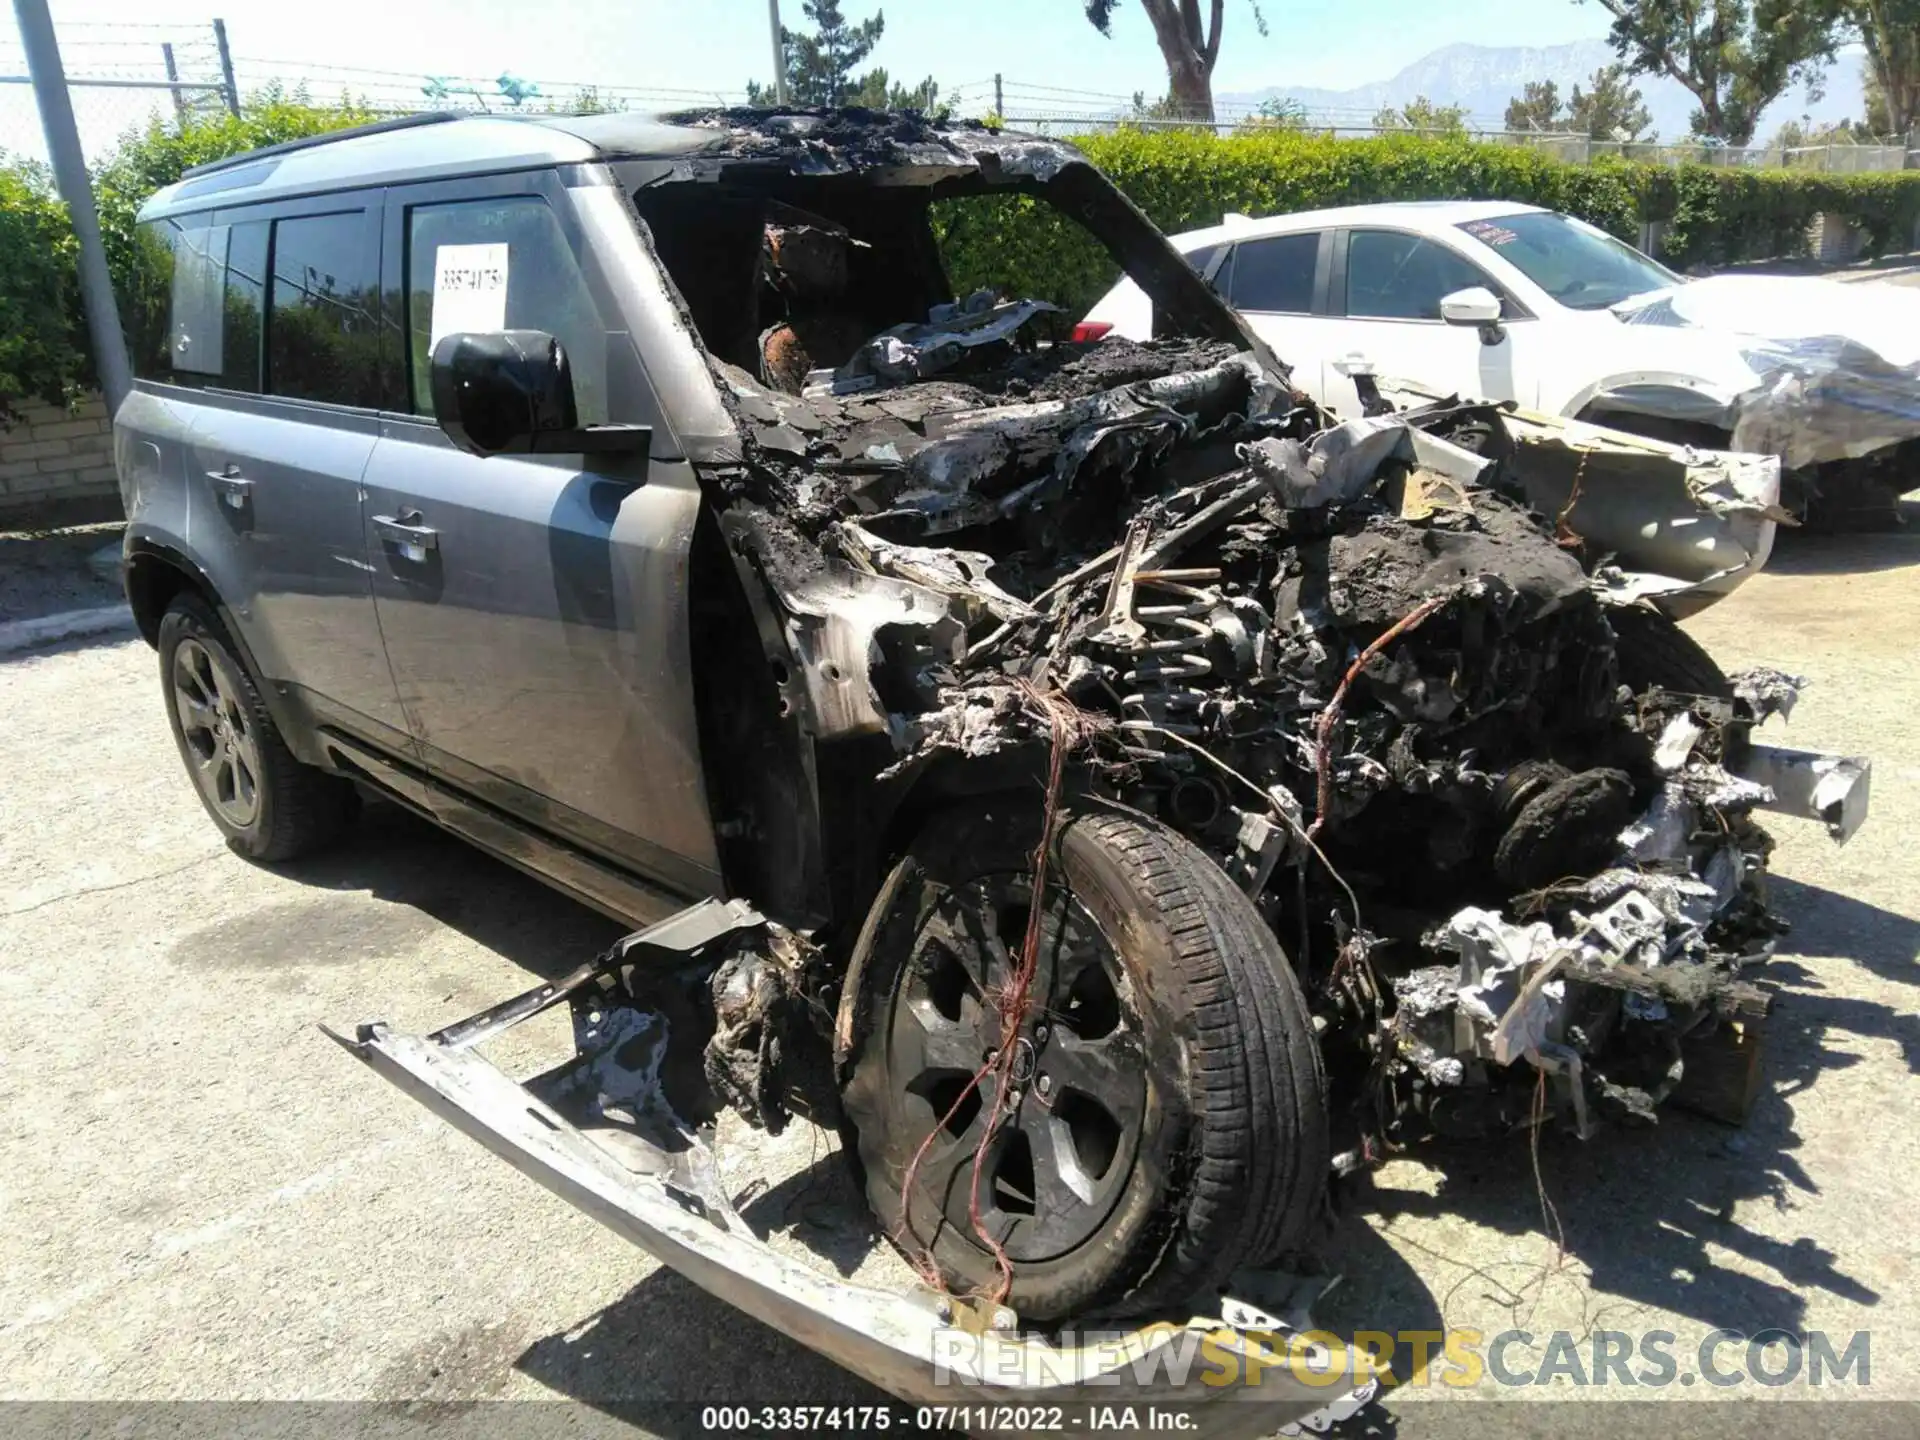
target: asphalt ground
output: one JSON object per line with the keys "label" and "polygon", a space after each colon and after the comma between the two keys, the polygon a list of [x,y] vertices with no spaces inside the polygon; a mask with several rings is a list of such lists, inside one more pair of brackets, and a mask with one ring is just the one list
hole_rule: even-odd
{"label": "asphalt ground", "polygon": [[[380,1401],[376,1416],[453,1426],[476,1400],[548,1399],[571,1426],[673,1435],[700,1432],[699,1402],[863,1403],[879,1398],[857,1381],[683,1281],[464,1140],[347,1059],[317,1028],[375,1018],[428,1029],[567,969],[617,936],[617,927],[388,806],[371,809],[349,848],[274,872],[233,858],[199,811],[165,728],[152,652],[121,632],[0,657],[0,1399],[94,1401]],[[1708,1331],[1869,1334],[1871,1381],[1826,1388],[1576,1385],[1563,1368],[1549,1387],[1409,1385],[1348,1429],[1453,1434],[1463,1398],[1553,1398],[1498,1413],[1533,1434],[1619,1433],[1625,1415],[1563,1400],[1920,1399],[1913,1180],[1919,1172],[1920,868],[1919,504],[1904,534],[1786,539],[1767,572],[1689,626],[1728,668],[1774,662],[1813,682],[1778,742],[1872,756],[1873,819],[1845,849],[1808,824],[1779,821],[1773,895],[1794,928],[1762,975],[1773,995],[1760,1106],[1742,1131],[1673,1111],[1651,1129],[1506,1144],[1419,1150],[1347,1193],[1325,1260],[1342,1278],[1316,1312],[1335,1331],[1524,1330],[1536,1340],[1506,1346],[1508,1373],[1537,1373],[1560,1332],[1583,1355],[1601,1333],[1672,1332],[1683,1373]],[[871,1236],[832,1141],[799,1125],[773,1145],[733,1128],[725,1175],[750,1221],[790,1252],[862,1279],[899,1273]],[[1818,1429],[1913,1434],[1915,1410],[1821,1404]],[[1699,1433],[1749,1429],[1746,1407],[1655,1405],[1652,1424]],[[518,1074],[559,1055],[565,1031],[552,1016],[495,1051]]]}

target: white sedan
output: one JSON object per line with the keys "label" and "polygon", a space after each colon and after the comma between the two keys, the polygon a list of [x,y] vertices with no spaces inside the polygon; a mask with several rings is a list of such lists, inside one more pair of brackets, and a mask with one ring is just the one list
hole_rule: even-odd
{"label": "white sedan", "polygon": [[[1920,474],[1920,292],[1796,277],[1732,276],[1690,283],[1603,231],[1564,214],[1509,202],[1423,202],[1359,206],[1256,219],[1232,214],[1219,226],[1172,237],[1173,243],[1293,369],[1294,384],[1341,415],[1361,413],[1353,375],[1369,372],[1687,443],[1780,455],[1804,499],[1825,492],[1833,518],[1880,516]],[[1126,280],[1090,310],[1078,334],[1150,338],[1151,302]]]}

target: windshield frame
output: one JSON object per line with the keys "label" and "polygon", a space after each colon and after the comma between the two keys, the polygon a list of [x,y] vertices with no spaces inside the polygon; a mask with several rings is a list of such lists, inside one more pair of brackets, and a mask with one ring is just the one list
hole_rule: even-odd
{"label": "windshield frame", "polygon": [[[1455,222],[1452,228],[1469,242],[1506,264],[1540,294],[1560,308],[1586,313],[1602,311],[1632,297],[1682,285],[1685,280],[1647,255],[1601,229],[1561,211],[1527,210]],[[1579,248],[1585,257],[1602,257],[1618,271],[1641,270],[1649,284],[1612,285],[1589,296],[1580,295],[1564,287],[1558,292],[1549,282],[1551,271],[1539,263],[1543,251],[1522,248],[1547,239],[1550,230],[1587,242]],[[1520,243],[1495,244],[1481,232],[1486,229],[1510,230]],[[1554,246],[1561,253],[1566,247]]]}

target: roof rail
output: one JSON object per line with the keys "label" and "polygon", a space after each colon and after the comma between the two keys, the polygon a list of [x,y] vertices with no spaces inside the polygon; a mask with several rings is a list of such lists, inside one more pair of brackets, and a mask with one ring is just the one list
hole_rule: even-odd
{"label": "roof rail", "polygon": [[244,164],[346,139],[469,118],[465,112],[438,111],[405,115],[357,126],[277,143],[192,167],[181,173],[182,180],[215,173]]}

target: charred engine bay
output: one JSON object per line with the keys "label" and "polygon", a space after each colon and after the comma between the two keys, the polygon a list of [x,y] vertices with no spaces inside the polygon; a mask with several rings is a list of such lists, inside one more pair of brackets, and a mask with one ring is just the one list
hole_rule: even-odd
{"label": "charred engine bay", "polygon": [[1076,715],[1071,785],[1157,817],[1204,848],[1258,905],[1289,952],[1318,1019],[1330,1071],[1348,1082],[1362,1163],[1386,1141],[1427,1128],[1476,1134],[1523,1121],[1539,1071],[1549,1076],[1559,1111],[1583,1132],[1602,1114],[1645,1116],[1683,1080],[1682,1041],[1764,1006],[1739,973],[1778,929],[1760,895],[1769,840],[1748,816],[1764,793],[1724,770],[1756,716],[1748,702],[1623,685],[1613,625],[1576,544],[1521,501],[1494,406],[1453,404],[1334,427],[1250,356],[1221,341],[1109,341],[1025,351],[986,346],[932,379],[850,388],[819,376],[797,396],[718,365],[743,438],[743,463],[717,472],[731,547],[772,597],[814,741],[886,736],[894,759],[875,780],[900,784],[927,766],[1030,753],[1044,766],[1060,701]]}

